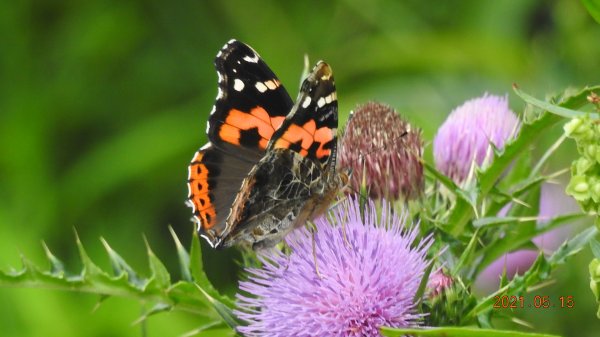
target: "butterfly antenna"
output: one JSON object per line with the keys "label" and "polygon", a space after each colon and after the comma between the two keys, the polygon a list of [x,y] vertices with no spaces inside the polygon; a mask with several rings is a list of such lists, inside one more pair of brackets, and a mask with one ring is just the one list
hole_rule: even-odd
{"label": "butterfly antenna", "polygon": [[304,54],[304,62],[302,74],[300,80],[300,86],[301,88],[302,84],[304,81],[309,75],[311,71],[310,67],[309,58],[308,54]]}

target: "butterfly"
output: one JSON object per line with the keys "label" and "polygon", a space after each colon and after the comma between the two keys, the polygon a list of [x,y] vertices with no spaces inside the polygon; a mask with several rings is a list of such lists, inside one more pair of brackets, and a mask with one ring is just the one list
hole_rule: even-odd
{"label": "butterfly", "polygon": [[218,52],[215,62],[218,79],[218,94],[207,124],[208,143],[196,151],[188,168],[188,204],[192,209],[199,233],[214,248],[228,247],[246,241],[255,249],[272,247],[281,241],[286,234],[326,211],[347,178],[336,170],[337,133],[338,119],[337,97],[332,70],[325,62],[319,61],[303,81],[295,104],[270,68],[250,46],[236,40],[231,40]]}

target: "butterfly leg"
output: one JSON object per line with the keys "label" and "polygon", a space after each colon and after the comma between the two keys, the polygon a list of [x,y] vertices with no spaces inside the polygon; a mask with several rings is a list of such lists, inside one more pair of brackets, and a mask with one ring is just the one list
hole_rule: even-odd
{"label": "butterfly leg", "polygon": [[315,272],[319,279],[323,279],[323,277],[319,272],[317,256],[316,251],[316,241],[315,234],[317,229],[315,224],[311,222],[307,222],[308,229],[311,234],[312,242],[312,252],[314,263],[315,268]]}

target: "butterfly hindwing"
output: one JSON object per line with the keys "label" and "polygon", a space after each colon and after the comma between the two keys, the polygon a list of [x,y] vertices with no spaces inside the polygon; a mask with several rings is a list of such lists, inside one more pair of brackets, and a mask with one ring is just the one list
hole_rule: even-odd
{"label": "butterfly hindwing", "polygon": [[196,152],[188,168],[188,203],[193,209],[194,218],[201,235],[207,239],[213,246],[218,246],[219,239],[226,231],[226,220],[230,209],[242,182],[254,165],[235,156],[231,156],[209,143]]}
{"label": "butterfly hindwing", "polygon": [[253,49],[242,42],[231,40],[219,52],[215,60],[215,65],[219,78],[217,99],[208,122],[208,137],[214,146],[230,153],[256,163],[262,156],[273,133],[278,129],[293,105],[292,100],[273,72]]}

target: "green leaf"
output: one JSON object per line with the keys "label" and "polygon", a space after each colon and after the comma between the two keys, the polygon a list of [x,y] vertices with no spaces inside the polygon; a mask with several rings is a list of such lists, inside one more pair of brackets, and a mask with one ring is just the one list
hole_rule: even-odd
{"label": "green leaf", "polygon": [[120,255],[111,248],[104,238],[100,238],[100,239],[108,254],[113,270],[114,276],[120,276],[123,274],[127,274],[127,279],[141,289],[145,283],[137,274],[126,262]]}
{"label": "green leaf", "polygon": [[483,329],[475,327],[450,327],[428,328],[403,328],[399,329],[385,327],[380,330],[384,336],[393,337],[399,337],[409,334],[414,336],[435,337],[558,337],[558,335],[554,335],[513,331],[489,329]]}
{"label": "green leaf", "polygon": [[[190,337],[195,336],[203,332],[207,331],[212,330],[215,328],[224,326],[223,322],[219,321],[215,321],[201,326],[180,336],[181,337]],[[226,334],[226,336],[234,336],[235,334],[230,332],[232,331],[230,330],[229,329],[229,334]],[[215,336],[214,332],[213,334],[212,332],[211,336]]]}
{"label": "green leaf", "polygon": [[191,283],[193,280],[191,273],[190,256],[187,251],[183,246],[180,241],[175,232],[171,226],[168,226],[169,230],[176,245],[180,267],[180,271],[182,279]]}
{"label": "green leaf", "polygon": [[527,222],[536,221],[538,217],[523,217],[507,216],[502,217],[490,217],[480,218],[473,221],[474,227],[479,227],[499,225],[513,224],[517,224],[523,222]]}
{"label": "green leaf", "polygon": [[198,285],[196,285],[202,293],[209,301],[212,305],[214,309],[218,312],[221,317],[231,328],[236,329],[240,324],[237,319],[233,313],[231,308],[223,303],[217,299],[213,297],[206,292]]}
{"label": "green leaf", "polygon": [[201,245],[197,232],[194,232],[192,239],[192,244],[190,254],[190,265],[191,273],[196,283],[201,289],[212,297],[218,299],[219,302],[225,303],[228,307],[233,308],[234,306],[234,301],[228,297],[220,294],[214,287],[204,271],[202,258]]}
{"label": "green leaf", "polygon": [[[513,89],[517,95],[523,99],[526,102],[534,106],[542,109],[558,116],[570,119],[580,117],[589,116],[593,119],[598,119],[600,117],[597,113],[593,113],[574,110],[571,108],[579,107],[587,103],[587,96],[594,91],[600,90],[600,86],[597,86],[586,88],[576,95],[571,97],[568,102],[573,102],[573,99],[578,99],[578,104],[568,104],[564,103],[559,105],[555,105],[551,103],[539,100],[530,95],[527,94],[521,90],[515,85],[513,85]],[[580,100],[585,97],[585,102]]]}
{"label": "green leaf", "polygon": [[138,324],[144,321],[151,316],[159,313],[166,312],[167,312],[173,309],[174,308],[170,305],[163,303],[157,303],[149,310],[143,313],[144,314],[137,319],[131,324]]}
{"label": "green leaf", "polygon": [[440,172],[434,167],[427,162],[423,160],[422,159],[422,164],[423,164],[426,171],[433,175],[434,178],[443,185],[450,191],[453,192],[459,189],[460,189],[450,178]]}
{"label": "green leaf", "polygon": [[23,266],[20,270],[0,271],[0,286],[32,287],[57,289],[98,294],[102,300],[110,296],[120,296],[138,299],[155,305],[145,316],[167,310],[181,310],[193,313],[210,321],[218,320],[220,315],[204,294],[198,290],[197,285],[191,282],[180,281],[173,285],[170,284],[170,278],[163,264],[152,252],[147,243],[150,267],[152,274],[150,278],[145,278],[131,268],[121,256],[117,253],[103,240],[104,245],[110,259],[114,273],[108,273],[97,266],[88,255],[81,241],[76,237],[77,245],[83,266],[79,274],[75,276],[68,276],[66,272],[61,271],[62,266],[46,246],[45,250],[51,270],[42,270],[26,258],[22,257]]}
{"label": "green leaf", "polygon": [[572,213],[558,216],[551,219],[538,227],[508,232],[506,236],[501,240],[496,240],[492,242],[482,250],[478,251],[475,257],[483,256],[481,261],[477,266],[475,276],[491,263],[504,254],[517,249],[525,244],[538,235],[545,233],[561,225],[587,216],[586,214],[578,213]]}
{"label": "green leaf", "polygon": [[42,241],[43,248],[45,252],[47,258],[50,263],[50,274],[54,276],[60,277],[64,276],[65,273],[64,266],[63,262],[58,259],[50,250],[46,244],[46,243]]}
{"label": "green leaf", "polygon": [[159,291],[167,289],[170,285],[170,276],[166,268],[162,263],[156,256],[151,249],[149,244],[145,238],[144,239],[147,250],[148,259],[149,265],[151,272],[151,276],[149,281],[147,285],[146,284],[146,289],[154,289]]}
{"label": "green leaf", "polygon": [[585,6],[587,10],[597,23],[600,23],[600,1],[598,0],[582,0],[583,5]]}
{"label": "green leaf", "polygon": [[479,238],[479,228],[475,232],[466,248],[465,248],[458,261],[454,267],[452,271],[452,275],[457,275],[463,266],[467,265],[471,260],[474,255],[473,253],[477,246]]}
{"label": "green leaf", "polygon": [[571,239],[562,244],[547,260],[541,252],[538,257],[529,269],[522,275],[515,275],[512,280],[495,292],[479,301],[479,302],[466,316],[467,321],[481,314],[492,310],[494,301],[496,296],[507,294],[522,294],[530,287],[536,285],[549,278],[552,271],[559,265],[563,264],[568,257],[580,251],[598,232],[597,227],[590,227]]}

